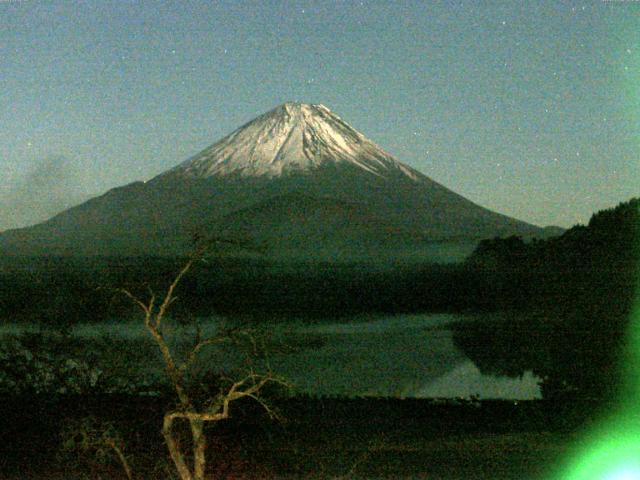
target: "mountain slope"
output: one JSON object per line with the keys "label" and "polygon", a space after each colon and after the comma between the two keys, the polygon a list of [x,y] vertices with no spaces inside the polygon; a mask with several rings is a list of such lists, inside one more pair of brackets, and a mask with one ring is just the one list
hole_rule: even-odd
{"label": "mountain slope", "polygon": [[511,235],[535,236],[543,234],[542,229],[488,210],[455,193],[392,157],[323,106],[300,104],[284,104],[250,122],[188,160],[147,182],[138,182],[118,188],[64,212],[34,227],[8,231],[0,236],[0,248],[7,254],[136,255],[171,255],[188,251],[193,232],[248,236],[263,245],[269,244],[272,252],[296,251],[296,255],[325,253],[330,257],[355,251],[365,254],[394,256],[400,249],[416,251],[429,242],[470,241],[488,237]]}
{"label": "mountain slope", "polygon": [[[420,233],[403,227],[378,215],[365,205],[326,197],[315,197],[295,192],[269,198],[265,201],[231,213],[215,223],[212,229],[220,232],[224,236],[234,238],[253,238],[257,240],[257,245],[269,255],[302,258],[359,258],[366,252],[365,257],[375,252],[378,256],[386,251],[397,251],[423,239]],[[309,251],[309,245],[313,245],[313,250]]]}

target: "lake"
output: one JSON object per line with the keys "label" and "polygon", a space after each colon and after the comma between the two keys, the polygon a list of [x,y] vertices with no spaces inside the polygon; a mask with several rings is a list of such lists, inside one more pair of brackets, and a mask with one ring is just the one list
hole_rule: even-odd
{"label": "lake", "polygon": [[[269,353],[269,360],[273,370],[290,381],[296,392],[318,395],[377,396],[393,397],[446,398],[477,396],[481,398],[524,399],[540,398],[538,379],[528,372],[521,378],[498,377],[481,374],[472,362],[454,345],[449,325],[463,318],[454,314],[417,314],[413,315],[362,315],[345,319],[329,319],[313,322],[291,319],[270,320],[262,323],[252,322],[251,327],[267,335],[270,344],[278,346]],[[162,365],[158,360],[156,348],[141,322],[76,325],[71,334],[73,344],[68,349],[75,357],[89,355],[93,364],[102,370],[123,376],[148,379],[163,376]],[[193,328],[167,324],[167,337],[191,341],[193,337]],[[226,369],[232,368],[227,355],[221,352],[210,352],[204,362],[224,365]],[[220,322],[218,318],[200,321],[204,335],[214,332]],[[17,333],[25,327],[4,326],[0,334]],[[173,344],[177,351],[186,347],[188,341],[178,341]]]}
{"label": "lake", "polygon": [[349,322],[334,322],[309,325],[280,326],[283,341],[300,339],[315,340],[310,347],[289,355],[277,356],[271,360],[275,370],[292,379],[299,389],[309,393],[406,397],[466,397],[477,395],[482,398],[529,399],[541,397],[537,380],[530,372],[516,379],[483,375],[475,366],[453,343],[452,332],[447,325],[460,320],[459,316],[448,314],[419,314],[388,316],[364,316],[352,318]]}

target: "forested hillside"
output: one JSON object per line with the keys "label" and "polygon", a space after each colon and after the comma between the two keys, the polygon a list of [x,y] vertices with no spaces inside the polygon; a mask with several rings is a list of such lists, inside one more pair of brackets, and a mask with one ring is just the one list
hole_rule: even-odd
{"label": "forested hillside", "polygon": [[467,267],[475,272],[477,283],[473,294],[486,308],[496,312],[492,321],[481,321],[459,327],[456,337],[457,343],[483,371],[519,376],[526,370],[532,370],[543,379],[543,393],[547,396],[571,392],[587,397],[607,397],[617,385],[617,362],[628,326],[637,283],[639,252],[640,199],[632,199],[613,208],[595,213],[587,226],[575,226],[557,238],[527,243],[516,237],[482,241],[467,262]]}

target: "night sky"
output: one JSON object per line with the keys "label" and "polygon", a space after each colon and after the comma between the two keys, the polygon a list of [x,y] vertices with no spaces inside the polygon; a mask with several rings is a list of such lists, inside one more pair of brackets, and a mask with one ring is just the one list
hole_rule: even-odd
{"label": "night sky", "polygon": [[0,0],[0,230],[35,221],[63,206],[129,182],[148,179],[186,159],[254,117],[286,101],[322,103],[395,157],[479,204],[535,224],[567,226],[587,222],[592,212],[640,195],[640,1],[421,2],[304,2],[72,1]]}

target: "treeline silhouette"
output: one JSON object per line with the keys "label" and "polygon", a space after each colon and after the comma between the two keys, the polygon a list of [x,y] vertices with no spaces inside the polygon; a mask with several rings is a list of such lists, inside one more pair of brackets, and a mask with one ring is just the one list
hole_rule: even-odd
{"label": "treeline silhouette", "polygon": [[[471,292],[476,291],[474,273],[461,264],[404,264],[382,266],[371,263],[336,264],[332,263],[278,263],[259,258],[212,257],[198,264],[179,286],[179,301],[172,305],[171,316],[183,319],[216,315],[244,315],[261,320],[270,315],[323,318],[333,318],[367,312],[394,313],[432,311],[449,311],[473,308],[477,300]],[[0,260],[0,318],[13,323],[37,323],[53,327],[66,328],[79,322],[98,322],[113,318],[127,317],[138,313],[129,300],[116,291],[124,287],[143,298],[147,298],[150,289],[159,294],[164,290],[187,259],[154,257],[114,258],[39,257],[35,258],[5,258]]]}
{"label": "treeline silhouette", "polygon": [[556,238],[526,243],[516,237],[482,241],[467,261],[467,267],[475,271],[476,289],[473,295],[484,300],[484,306],[496,312],[491,318],[458,325],[454,337],[456,343],[476,364],[483,372],[516,376],[529,369],[543,379],[542,393],[547,398],[570,394],[580,398],[609,398],[619,384],[619,362],[633,307],[640,263],[640,199],[633,199],[614,208],[601,211],[593,215],[587,226],[577,225]]}

